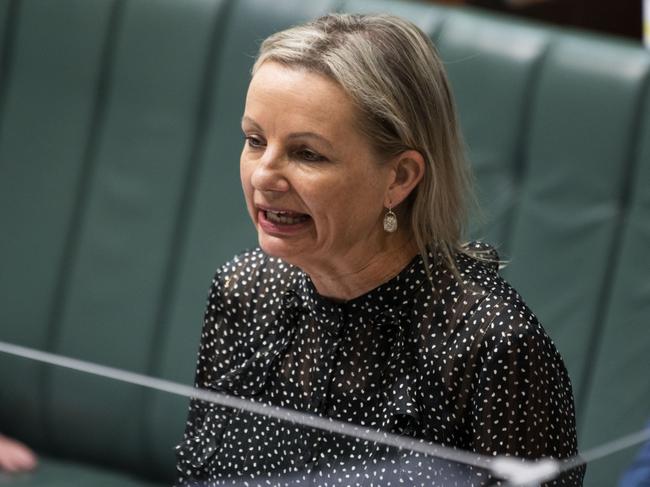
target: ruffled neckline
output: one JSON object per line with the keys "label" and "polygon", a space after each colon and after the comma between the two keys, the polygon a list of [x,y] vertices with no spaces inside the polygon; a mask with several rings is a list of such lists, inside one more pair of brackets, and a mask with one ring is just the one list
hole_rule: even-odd
{"label": "ruffled neckline", "polygon": [[[418,253],[400,272],[385,282],[358,297],[345,301],[337,301],[319,294],[311,278],[304,272],[299,270],[290,289],[303,307],[307,308],[312,313],[328,321],[336,322],[360,318],[371,320],[380,315],[398,315],[404,307],[410,305],[418,292],[428,279],[426,267],[422,256]],[[437,258],[429,251],[429,271],[431,273]]]}

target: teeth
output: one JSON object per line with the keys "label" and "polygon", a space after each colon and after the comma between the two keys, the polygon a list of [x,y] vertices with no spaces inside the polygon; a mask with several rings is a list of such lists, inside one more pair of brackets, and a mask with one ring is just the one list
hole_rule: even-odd
{"label": "teeth", "polygon": [[295,224],[300,223],[304,221],[308,218],[306,215],[301,215],[296,217],[287,215],[285,212],[275,212],[266,210],[265,215],[267,219],[272,222],[283,224]]}

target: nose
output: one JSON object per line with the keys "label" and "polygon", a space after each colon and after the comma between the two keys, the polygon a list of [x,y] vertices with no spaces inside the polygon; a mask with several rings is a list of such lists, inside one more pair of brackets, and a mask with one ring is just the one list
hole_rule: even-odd
{"label": "nose", "polygon": [[256,162],[251,177],[251,184],[255,190],[267,192],[286,192],[289,188],[289,184],[286,173],[287,165],[285,160],[281,152],[268,146],[262,156]]}

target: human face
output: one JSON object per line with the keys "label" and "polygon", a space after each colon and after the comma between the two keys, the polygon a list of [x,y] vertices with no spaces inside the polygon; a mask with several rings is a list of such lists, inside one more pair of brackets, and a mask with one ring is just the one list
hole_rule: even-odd
{"label": "human face", "polygon": [[278,257],[307,271],[338,266],[360,265],[385,244],[385,233],[381,227],[390,179],[390,168],[381,161],[357,125],[357,110],[349,97],[337,83],[319,74],[266,61],[256,71],[248,90],[242,127],[246,139],[240,161],[241,179],[249,213],[257,229],[260,247],[268,254]]}

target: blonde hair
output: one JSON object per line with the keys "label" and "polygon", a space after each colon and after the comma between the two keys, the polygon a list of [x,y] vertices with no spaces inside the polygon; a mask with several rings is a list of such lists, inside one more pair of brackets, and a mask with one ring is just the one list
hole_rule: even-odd
{"label": "blonde hair", "polygon": [[446,264],[458,278],[454,256],[458,252],[465,252],[461,240],[467,216],[467,203],[471,194],[471,181],[465,158],[455,107],[446,75],[435,48],[426,34],[412,23],[393,15],[328,14],[308,23],[273,34],[263,42],[253,69],[253,74],[263,62],[272,61],[322,74],[338,83],[351,98],[360,111],[360,126],[380,155],[392,156],[413,148],[424,156],[426,166],[423,178],[407,200],[411,230],[422,257],[427,262],[428,249],[441,251]]}

